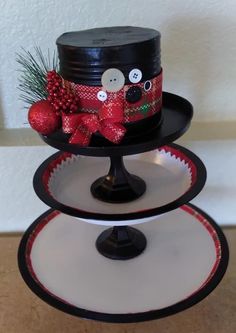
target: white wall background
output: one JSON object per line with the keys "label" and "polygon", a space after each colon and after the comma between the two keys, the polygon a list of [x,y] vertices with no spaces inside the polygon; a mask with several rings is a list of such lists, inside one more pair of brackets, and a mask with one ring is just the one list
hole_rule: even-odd
{"label": "white wall background", "polygon": [[34,45],[41,46],[43,50],[54,49],[56,38],[65,31],[85,29],[93,27],[117,25],[130,25],[145,26],[157,29],[162,33],[162,62],[164,69],[166,90],[179,93],[190,99],[195,107],[195,121],[207,121],[236,120],[235,103],[235,88],[236,68],[235,64],[236,54],[236,0],[230,0],[162,0],[62,0],[0,0],[0,127],[11,128],[25,127],[26,113],[18,99],[15,53],[20,51],[21,47],[32,50]]}
{"label": "white wall background", "polygon": [[194,121],[197,126],[192,125],[186,138],[181,143],[191,149],[202,158],[208,168],[208,180],[204,190],[194,201],[221,224],[236,224],[236,181],[234,167],[236,160],[236,105],[235,101],[236,87],[236,0],[230,0],[87,0],[0,0],[0,130],[0,191],[0,231],[23,230],[41,213],[48,208],[35,196],[32,187],[32,177],[39,164],[54,151],[50,148],[42,145],[37,140],[30,142],[32,136],[24,133],[24,139],[20,140],[24,130],[19,131],[10,129],[27,127],[27,112],[18,98],[16,52],[20,52],[22,47],[32,52],[34,46],[40,46],[44,51],[55,49],[55,39],[65,31],[85,29],[95,27],[118,25],[134,25],[155,28],[162,33],[162,63],[164,70],[164,89],[181,95],[192,101],[195,110]]}

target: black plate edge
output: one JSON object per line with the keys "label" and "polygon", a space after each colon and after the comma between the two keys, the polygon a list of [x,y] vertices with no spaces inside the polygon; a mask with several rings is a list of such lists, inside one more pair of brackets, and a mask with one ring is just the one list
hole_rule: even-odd
{"label": "black plate edge", "polygon": [[205,184],[207,176],[207,172],[205,167],[203,163],[194,153],[187,149],[174,143],[167,145],[182,152],[192,160],[196,166],[197,170],[197,179],[194,185],[185,193],[179,198],[163,206],[146,210],[135,212],[129,213],[115,214],[111,214],[95,213],[81,210],[71,207],[65,205],[56,201],[45,189],[43,185],[42,178],[43,173],[47,165],[61,154],[63,154],[62,152],[58,152],[54,154],[44,161],[39,167],[36,171],[33,180],[33,186],[36,194],[46,205],[64,213],[73,216],[85,219],[90,219],[112,221],[140,219],[153,216],[162,214],[175,209],[192,200],[196,195],[200,193]]}
{"label": "black plate edge", "polygon": [[207,220],[214,228],[221,244],[221,260],[214,275],[205,286],[204,286],[197,292],[188,298],[180,302],[166,308],[158,310],[154,310],[141,313],[115,314],[100,313],[88,310],[73,307],[72,305],[64,303],[47,293],[38,285],[29,272],[25,260],[25,252],[28,238],[38,223],[45,217],[55,210],[52,209],[48,210],[35,220],[26,231],[21,240],[18,251],[18,266],[23,279],[30,289],[34,293],[40,298],[48,304],[62,311],[77,317],[112,323],[125,323],[140,322],[158,319],[178,313],[195,305],[206,297],[215,289],[222,279],[227,269],[229,258],[229,250],[226,238],[221,229],[211,217],[198,207],[192,204],[187,204],[205,217]]}

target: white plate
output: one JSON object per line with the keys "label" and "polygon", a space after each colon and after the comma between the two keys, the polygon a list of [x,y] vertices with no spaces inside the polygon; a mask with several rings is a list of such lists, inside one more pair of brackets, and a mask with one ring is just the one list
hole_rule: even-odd
{"label": "white plate", "polygon": [[[40,177],[41,189],[39,192],[36,183],[35,187],[36,193],[41,193],[40,198],[53,208],[68,214],[76,216],[90,223],[105,225],[130,225],[152,220],[151,215],[157,215],[176,208],[192,199],[200,191],[204,184],[205,180],[205,170],[203,164],[194,154],[183,148],[176,145],[174,146],[166,146],[150,152],[131,156],[125,158],[125,165],[129,172],[137,175],[145,181],[147,186],[146,192],[139,199],[126,203],[107,203],[99,200],[93,197],[90,191],[91,184],[98,178],[105,175],[108,172],[110,163],[108,158],[78,156],[62,152],[44,163],[43,170],[40,166],[41,173]],[[135,214],[137,218],[134,217],[128,218],[124,216],[128,214]],[[87,218],[82,215],[84,212],[91,216]],[[199,170],[203,173],[201,177],[198,176]],[[154,209],[154,213],[148,213]],[[144,216],[140,217],[140,211]],[[168,204],[170,206],[165,209]],[[106,217],[110,214],[110,218]]]}
{"label": "white plate", "polygon": [[[193,304],[197,303],[194,294],[202,293],[201,297],[197,296],[197,301],[205,297],[219,282],[222,277],[227,266],[227,243],[222,252],[222,234],[205,215],[189,205],[185,205],[180,208],[162,216],[157,220],[139,225],[138,229],[144,233],[147,239],[147,247],[143,253],[134,259],[122,261],[109,259],[98,253],[95,247],[95,240],[105,227],[81,222],[74,218],[55,211],[44,216],[25,237],[20,250],[21,271],[26,281],[33,290],[38,288],[42,291],[36,293],[51,304],[63,310],[63,303],[66,311],[73,314],[73,310],[80,309],[111,315],[146,313],[152,310],[159,311],[170,307],[174,307],[169,314],[180,311],[176,305],[186,300],[193,299]],[[88,318],[98,318],[93,315],[87,314]],[[209,288],[205,292],[201,292],[205,287]],[[191,302],[188,301],[186,307],[191,306]],[[224,268],[220,267],[224,259]],[[69,303],[70,311],[66,308]],[[55,305],[51,300],[55,301]]]}

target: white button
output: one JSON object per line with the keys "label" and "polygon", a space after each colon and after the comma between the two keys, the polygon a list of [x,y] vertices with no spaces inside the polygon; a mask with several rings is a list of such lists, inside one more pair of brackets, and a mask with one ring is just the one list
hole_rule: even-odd
{"label": "white button", "polygon": [[103,102],[106,101],[107,97],[107,93],[104,91],[100,90],[97,94],[97,96],[98,100]]}
{"label": "white button", "polygon": [[129,74],[129,79],[131,83],[136,83],[140,82],[142,78],[142,74],[141,70],[137,69],[132,69]]}
{"label": "white button", "polygon": [[101,78],[102,85],[105,90],[109,92],[116,92],[123,88],[125,82],[125,78],[122,72],[118,69],[114,68],[110,68],[104,72]]}

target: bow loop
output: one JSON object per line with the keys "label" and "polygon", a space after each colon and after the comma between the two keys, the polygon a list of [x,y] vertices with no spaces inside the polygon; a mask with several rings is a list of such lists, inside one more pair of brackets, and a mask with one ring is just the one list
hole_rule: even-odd
{"label": "bow loop", "polygon": [[82,117],[82,122],[87,128],[91,133],[95,133],[95,132],[100,130],[101,126],[97,115],[93,114],[87,114]]}
{"label": "bow loop", "polygon": [[126,132],[125,127],[121,124],[124,122],[123,109],[123,104],[115,102],[104,103],[98,113],[96,114],[81,113],[77,114],[62,114],[62,127],[64,132],[72,134],[69,140],[70,143],[74,144],[78,144],[82,146],[87,146],[90,142],[92,134],[98,131],[102,135],[107,139],[112,142],[117,144],[120,143]]}

